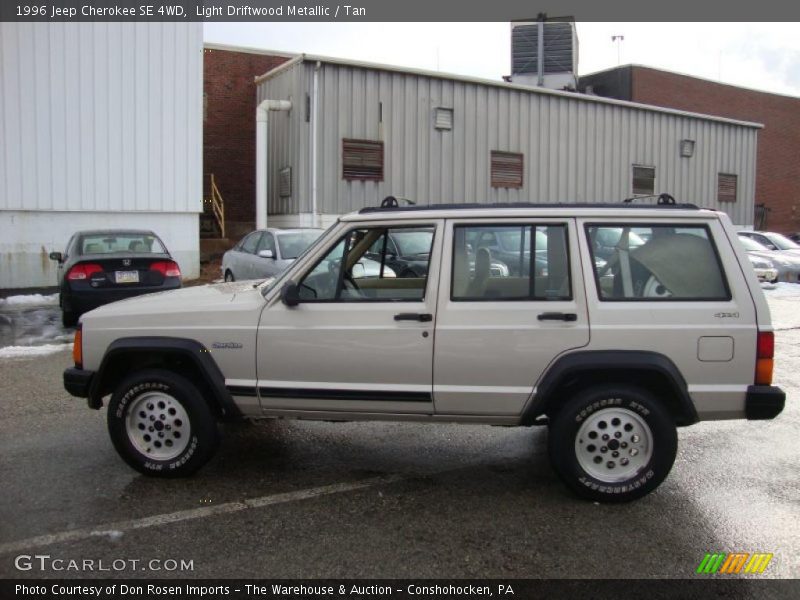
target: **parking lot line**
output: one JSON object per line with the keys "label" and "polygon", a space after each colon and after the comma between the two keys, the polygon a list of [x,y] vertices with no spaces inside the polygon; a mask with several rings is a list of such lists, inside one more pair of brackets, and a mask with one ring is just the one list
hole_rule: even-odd
{"label": "parking lot line", "polygon": [[94,537],[117,536],[129,531],[242,511],[309,499],[329,495],[359,490],[380,485],[395,483],[404,479],[402,475],[386,475],[348,483],[340,483],[301,490],[265,496],[220,504],[156,515],[84,528],[64,531],[0,544],[0,554],[29,550],[58,543],[78,541]]}

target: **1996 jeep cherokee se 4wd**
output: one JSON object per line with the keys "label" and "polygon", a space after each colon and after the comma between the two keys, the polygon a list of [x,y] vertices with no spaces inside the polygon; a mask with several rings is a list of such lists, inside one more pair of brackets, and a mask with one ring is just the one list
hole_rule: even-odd
{"label": "1996 jeep cherokee se 4wd", "polygon": [[[217,421],[247,417],[352,420],[454,421],[500,425],[548,424],[548,452],[555,472],[579,495],[598,501],[627,501],[654,490],[667,476],[677,453],[677,427],[715,419],[772,419],[782,411],[786,394],[772,385],[773,335],[768,307],[751,265],[726,214],[673,202],[666,205],[453,205],[368,208],[341,218],[279,277],[259,283],[241,282],[194,287],[117,302],[85,314],[74,344],[75,366],[64,371],[65,388],[97,410],[109,394],[107,417],[112,442],[126,463],[146,474],[170,477],[191,474],[209,460],[218,446]],[[425,265],[419,276],[384,276],[389,238],[405,229],[427,234],[428,246],[414,258]],[[367,252],[381,267],[365,269],[363,259]]]}

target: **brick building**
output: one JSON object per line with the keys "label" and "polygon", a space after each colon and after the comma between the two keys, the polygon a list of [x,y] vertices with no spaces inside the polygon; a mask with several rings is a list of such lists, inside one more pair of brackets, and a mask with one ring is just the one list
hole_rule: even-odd
{"label": "brick building", "polygon": [[204,196],[209,196],[209,180],[212,173],[224,199],[227,237],[233,241],[255,227],[255,126],[256,88],[254,78],[272,69],[294,55],[261,50],[205,43],[203,67],[203,144]]}
{"label": "brick building", "polygon": [[[755,201],[756,207],[755,226],[787,233],[800,231],[800,98],[757,91],[642,66],[629,65],[580,77],[580,90],[606,97],[760,123],[765,126],[758,137]],[[767,210],[759,209],[762,204]]]}

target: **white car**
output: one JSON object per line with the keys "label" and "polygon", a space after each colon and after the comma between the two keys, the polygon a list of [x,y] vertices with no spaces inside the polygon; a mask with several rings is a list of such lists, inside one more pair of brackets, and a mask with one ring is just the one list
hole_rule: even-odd
{"label": "white car", "polygon": [[[65,388],[97,410],[107,401],[108,432],[119,454],[132,467],[149,475],[169,477],[192,474],[212,457],[220,441],[217,421],[244,418],[291,418],[351,421],[367,419],[549,427],[548,449],[552,467],[570,489],[590,500],[616,502],[637,499],[656,489],[672,468],[677,449],[677,428],[702,421],[725,419],[773,419],[783,410],[786,394],[772,383],[774,337],[768,307],[749,260],[726,213],[673,203],[662,205],[477,205],[368,208],[342,218],[281,274],[261,284],[231,283],[196,287],[115,303],[84,314],[74,342],[74,366],[64,372]],[[408,228],[432,233],[423,276],[399,277],[386,271],[388,236]],[[518,250],[505,247],[503,262],[512,266],[505,274],[493,270],[492,245],[482,245],[485,231],[519,240]],[[362,258],[372,248],[377,271],[368,277]],[[594,242],[614,238],[613,250]]]}

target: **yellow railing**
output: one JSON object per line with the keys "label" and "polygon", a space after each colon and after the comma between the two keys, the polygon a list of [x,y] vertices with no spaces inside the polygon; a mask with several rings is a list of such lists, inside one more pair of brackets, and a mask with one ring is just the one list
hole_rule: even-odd
{"label": "yellow railing", "polygon": [[210,199],[212,211],[220,230],[220,238],[226,238],[225,229],[225,219],[224,200],[216,184],[215,178],[212,173],[210,176]]}

